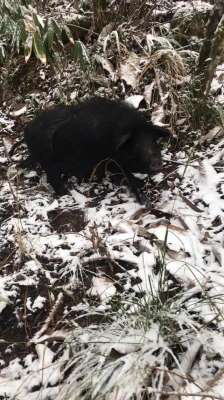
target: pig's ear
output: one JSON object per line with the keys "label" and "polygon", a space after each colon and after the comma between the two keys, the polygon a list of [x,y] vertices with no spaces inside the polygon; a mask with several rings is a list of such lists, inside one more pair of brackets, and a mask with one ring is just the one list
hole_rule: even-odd
{"label": "pig's ear", "polygon": [[131,133],[129,132],[125,132],[119,139],[117,144],[116,146],[116,150],[118,150],[128,142],[131,137]]}

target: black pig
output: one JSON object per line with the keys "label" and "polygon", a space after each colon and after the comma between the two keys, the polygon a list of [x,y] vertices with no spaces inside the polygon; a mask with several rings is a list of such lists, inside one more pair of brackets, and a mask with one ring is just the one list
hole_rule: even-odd
{"label": "black pig", "polygon": [[154,125],[146,120],[142,114],[126,103],[100,98],[93,98],[78,105],[72,106],[59,106],[43,112],[27,125],[24,132],[24,139],[18,143],[14,145],[10,153],[23,141],[27,144],[30,154],[29,158],[21,163],[21,167],[31,166],[38,162],[46,172],[48,181],[52,186],[57,194],[65,194],[65,189],[61,179],[61,174],[70,174],[82,178],[90,175],[96,166],[104,160],[111,159],[120,166],[127,178],[131,187],[139,201],[142,202],[138,181],[131,172],[150,173],[158,171],[162,166],[160,146],[158,142],[161,137],[168,137],[169,133],[165,128]]}

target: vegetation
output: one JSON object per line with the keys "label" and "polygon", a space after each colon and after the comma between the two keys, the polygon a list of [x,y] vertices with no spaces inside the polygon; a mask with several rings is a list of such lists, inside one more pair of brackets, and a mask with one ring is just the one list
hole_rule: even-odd
{"label": "vegetation", "polygon": [[[223,0],[204,2],[202,6],[186,0],[180,9],[176,1],[114,0],[83,0],[70,2],[66,0],[0,0],[0,117],[1,129],[0,158],[1,162],[0,239],[1,268],[0,275],[0,348],[3,355],[3,377],[14,380],[5,393],[19,400],[30,394],[56,400],[151,400],[199,398],[223,399],[218,391],[224,371],[223,324],[223,167],[223,111],[224,9]],[[92,180],[89,184],[69,179],[70,196],[55,199],[38,173],[18,170],[17,162],[26,150],[21,149],[10,159],[9,152],[11,145],[22,136],[24,126],[40,110],[56,104],[71,104],[93,95],[127,100],[155,123],[168,126],[172,133],[169,143],[163,144],[164,172],[155,177],[145,179],[145,191],[151,199],[151,207],[136,206],[123,187],[114,185],[113,178],[101,184]]]}
{"label": "vegetation", "polygon": [[79,56],[85,52],[81,49],[84,45],[74,39],[73,35],[69,26],[63,22],[63,18],[59,18],[49,15],[48,13],[44,14],[45,8],[39,12],[34,2],[30,1],[5,0],[1,0],[0,5],[2,12],[0,18],[0,39],[1,37],[0,48],[1,62],[6,61],[8,57],[23,53],[25,62],[28,62],[33,53],[44,65],[48,62],[54,62],[56,54],[63,49],[66,42],[70,42],[76,57],[81,57]]}

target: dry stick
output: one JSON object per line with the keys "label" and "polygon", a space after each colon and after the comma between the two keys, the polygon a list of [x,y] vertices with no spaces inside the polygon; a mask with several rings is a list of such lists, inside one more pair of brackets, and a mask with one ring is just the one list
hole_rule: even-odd
{"label": "dry stick", "polygon": [[[57,342],[61,343],[65,343],[65,337],[63,336],[50,336],[48,337],[46,339],[46,337],[40,340],[36,341],[35,340],[35,344],[41,344]],[[70,342],[66,341],[66,344],[71,344],[72,342],[72,341]],[[33,345],[32,341],[31,342]]]}
{"label": "dry stick", "polygon": [[171,377],[171,376],[176,377],[194,384],[194,385],[198,387],[199,390],[204,390],[204,388],[203,388],[195,381],[191,375],[184,373],[183,375],[183,373],[172,370],[168,370],[167,368],[157,367],[153,367],[150,369],[154,370],[153,369],[157,371],[165,371],[168,376]]}
{"label": "dry stick", "polygon": [[[169,163],[179,165],[184,165],[186,164],[186,160],[185,162],[183,161],[181,161],[171,160],[165,157],[163,157],[163,161],[166,161],[169,165]],[[198,165],[194,165],[190,163],[188,165],[193,167],[195,168],[199,168],[199,166]],[[192,160],[192,162],[197,161],[196,159],[194,160]]]}
{"label": "dry stick", "polygon": [[45,323],[40,330],[36,334],[34,337],[34,339],[39,339],[48,329],[50,325],[57,313],[60,306],[63,302],[64,301],[64,297],[63,293],[59,293],[59,294],[55,303],[50,313],[45,322]]}
{"label": "dry stick", "polygon": [[184,202],[191,208],[195,211],[200,213],[204,211],[199,208],[192,202],[181,193],[181,191],[179,191],[179,195]]}
{"label": "dry stick", "polygon": [[[69,25],[79,29],[87,32],[90,31],[90,28],[86,28],[81,26],[77,24],[72,23]],[[94,31],[91,31],[91,33],[92,33],[96,36],[98,37],[99,35],[100,34]]]}
{"label": "dry stick", "polygon": [[221,369],[213,378],[209,379],[206,383],[206,389],[210,389],[214,387],[215,385],[222,377],[224,373],[224,368],[221,368]]}

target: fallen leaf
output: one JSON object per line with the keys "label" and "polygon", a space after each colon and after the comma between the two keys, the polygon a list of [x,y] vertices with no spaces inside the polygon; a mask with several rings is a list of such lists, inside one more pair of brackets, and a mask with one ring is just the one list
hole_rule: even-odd
{"label": "fallen leaf", "polygon": [[155,85],[155,81],[154,81],[150,84],[145,86],[144,93],[144,97],[148,105],[150,106],[152,101],[152,97],[153,89]]}
{"label": "fallen leaf", "polygon": [[13,111],[10,112],[10,116],[15,117],[21,116],[22,115],[27,111],[27,107],[25,106],[23,106],[23,107],[17,110]]}
{"label": "fallen leaf", "polygon": [[120,78],[124,80],[127,84],[133,88],[137,88],[136,87],[138,83],[138,76],[140,72],[140,68],[139,67],[140,63],[140,59],[139,58],[135,53],[131,52],[128,57],[123,64],[120,65]]}
{"label": "fallen leaf", "polygon": [[126,102],[131,105],[135,108],[138,109],[141,102],[144,98],[144,96],[140,95],[135,95],[131,96],[125,99],[125,103]]}
{"label": "fallen leaf", "polygon": [[111,62],[106,58],[99,55],[96,55],[95,58],[97,62],[101,65],[103,69],[109,73],[113,81],[115,80],[115,76],[116,74],[113,66]]}

